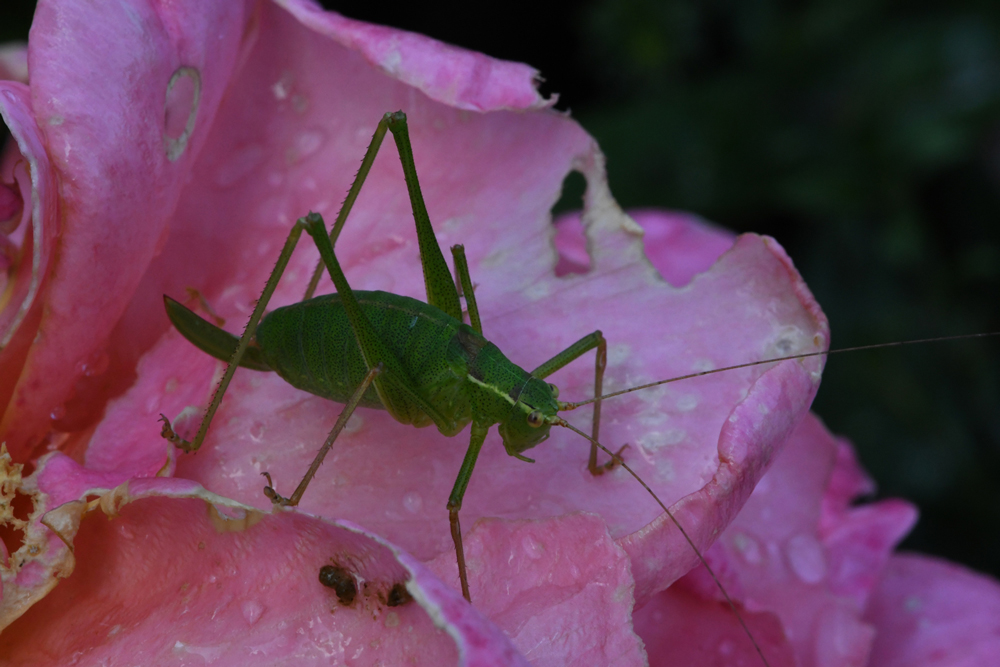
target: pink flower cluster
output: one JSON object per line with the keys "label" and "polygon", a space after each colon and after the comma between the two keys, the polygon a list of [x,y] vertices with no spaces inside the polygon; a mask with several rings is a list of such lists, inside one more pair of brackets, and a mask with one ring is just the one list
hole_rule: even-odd
{"label": "pink flower cluster", "polygon": [[[473,606],[460,597],[445,505],[468,441],[400,425],[380,411],[356,412],[297,510],[273,511],[262,491],[265,470],[284,494],[293,489],[339,413],[339,406],[293,389],[271,373],[238,372],[201,452],[182,455],[159,436],[158,416],[197,418],[223,368],[176,334],[164,316],[161,294],[185,300],[192,287],[239,333],[294,219],[312,210],[333,219],[382,113],[406,110],[423,191],[442,246],[465,244],[486,336],[527,369],[599,327],[610,343],[605,391],[757,359],[825,349],[828,322],[780,246],[768,237],[729,235],[687,215],[648,211],[623,214],[608,192],[601,153],[587,133],[537,94],[533,69],[455,48],[422,36],[345,19],[302,0],[197,0],[108,2],[40,1],[27,50],[8,49],[0,59],[0,111],[14,138],[0,160],[0,265],[7,275],[0,307],[0,438],[9,454],[0,455],[0,663],[10,665],[121,664],[255,664],[575,665],[760,664],[753,646],[688,544],[645,491],[621,468],[597,478],[586,472],[587,442],[566,430],[532,451],[533,465],[507,457],[495,432],[487,439],[462,510]],[[602,441],[617,449],[674,513],[713,567],[772,665],[979,665],[1000,652],[1000,587],[994,581],[925,557],[892,555],[916,514],[905,502],[852,505],[872,487],[849,448],[808,412],[823,366],[815,359],[722,373],[641,391],[605,403]],[[352,286],[423,297],[415,233],[398,160],[390,141],[379,156],[336,248]],[[302,242],[272,303],[298,300],[319,255]],[[571,169],[588,180],[582,213],[551,224],[550,211]],[[564,400],[584,399],[594,392],[589,356],[552,376]],[[348,606],[317,579],[323,565],[339,565],[356,579],[359,594]],[[589,408],[566,417],[586,429]]]}

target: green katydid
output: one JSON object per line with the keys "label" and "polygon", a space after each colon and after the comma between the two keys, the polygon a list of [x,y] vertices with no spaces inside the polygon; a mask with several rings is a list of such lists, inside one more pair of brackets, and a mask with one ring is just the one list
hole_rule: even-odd
{"label": "green katydid", "polygon": [[[198,347],[217,358],[231,361],[192,442],[177,436],[164,415],[163,436],[187,452],[199,449],[236,367],[275,371],[293,386],[347,405],[297,489],[287,499],[276,492],[270,482],[264,492],[277,505],[296,505],[356,406],[386,409],[398,421],[416,426],[435,425],[445,436],[454,436],[472,421],[471,443],[447,504],[464,597],[469,596],[458,514],[479,452],[490,426],[497,424],[508,454],[530,461],[521,453],[547,439],[551,425],[570,426],[555,413],[570,406],[559,402],[555,386],[544,382],[544,378],[592,349],[596,349],[596,396],[600,396],[607,346],[600,331],[592,332],[529,373],[512,363],[484,337],[462,246],[452,248],[472,325],[464,325],[457,288],[438,245],[419,188],[404,114],[398,111],[382,117],[330,236],[320,215],[312,213],[296,223],[240,340],[206,321],[169,297],[165,297],[167,312],[176,327]],[[384,292],[354,292],[348,284],[332,247],[343,226],[387,131],[391,131],[397,144],[416,222],[428,303]],[[321,272],[317,270],[302,302],[262,315],[302,231],[310,233],[334,282],[338,293],[311,298]],[[605,467],[596,465],[600,418],[599,400],[594,411],[590,470],[596,475],[620,460],[616,453]],[[333,375],[312,370],[323,368],[322,347],[350,350]],[[300,344],[309,351],[299,356]]]}
{"label": "green katydid", "polygon": [[[405,116],[400,112],[383,116],[329,236],[321,216],[312,213],[296,222],[240,340],[166,297],[168,315],[183,335],[212,356],[230,362],[192,442],[177,436],[164,416],[163,436],[186,451],[198,450],[237,366],[275,371],[293,386],[345,404],[344,410],[298,487],[288,498],[277,494],[269,475],[265,494],[277,505],[296,505],[356,406],[386,409],[399,422],[421,426],[434,424],[443,435],[455,436],[471,421],[471,442],[447,504],[463,596],[470,599],[459,519],[462,500],[489,427],[496,423],[508,454],[529,461],[522,453],[546,439],[552,424],[569,428],[591,441],[590,472],[596,475],[618,464],[636,476],[621,458],[598,443],[602,398],[602,382],[608,349],[600,330],[588,334],[529,373],[514,364],[484,338],[470,276],[461,245],[452,250],[471,325],[464,324],[458,291],[437,242],[421,195],[408,136]],[[399,152],[416,223],[428,303],[383,292],[355,292],[349,286],[334,252],[336,240],[356,199],[387,131],[392,131]],[[274,310],[262,319],[264,311],[302,231],[312,235],[322,259],[302,302]],[[577,403],[560,403],[556,388],[543,379],[591,350],[595,350],[595,398]],[[557,412],[591,403],[595,406],[590,437],[561,420]],[[313,298],[323,265],[328,269],[338,293]],[[321,353],[324,348],[351,351],[343,357],[331,360]],[[612,455],[608,464],[597,465],[597,447]],[[825,354],[820,352],[780,358],[796,358]],[[326,371],[330,363],[338,365],[335,374]],[[772,359],[736,367],[779,361]],[[658,498],[661,508],[677,523]]]}

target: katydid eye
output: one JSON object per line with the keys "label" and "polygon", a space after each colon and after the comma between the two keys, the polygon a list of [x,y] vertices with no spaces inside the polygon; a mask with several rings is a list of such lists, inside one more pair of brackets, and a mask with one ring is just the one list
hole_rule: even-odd
{"label": "katydid eye", "polygon": [[539,427],[544,423],[544,419],[540,411],[536,410],[530,413],[527,417],[527,421],[530,426],[535,428]]}
{"label": "katydid eye", "polygon": [[559,390],[557,386],[549,382],[548,386],[550,390],[553,397],[554,398],[558,398],[559,394]]}

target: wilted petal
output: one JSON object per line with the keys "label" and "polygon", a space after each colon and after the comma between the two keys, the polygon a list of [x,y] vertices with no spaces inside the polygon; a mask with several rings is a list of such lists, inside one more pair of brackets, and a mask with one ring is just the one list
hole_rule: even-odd
{"label": "wilted petal", "polygon": [[[187,479],[132,480],[88,503],[78,501],[55,511],[76,516],[79,527],[74,542],[78,566],[71,576],[2,635],[0,648],[8,665],[64,664],[83,653],[92,661],[138,660],[150,664],[196,656],[218,665],[273,664],[294,658],[297,664],[327,664],[332,659],[360,664],[471,665],[526,665],[503,635],[410,557],[356,527],[324,521],[295,512],[260,513],[208,493]],[[329,563],[345,568],[355,579],[358,593],[351,602],[318,582],[319,569]],[[390,588],[403,584],[415,600],[389,605]],[[59,475],[65,480],[73,464],[62,456]],[[80,520],[81,511],[109,515],[110,521],[94,515]],[[53,474],[42,462],[40,477]]]}

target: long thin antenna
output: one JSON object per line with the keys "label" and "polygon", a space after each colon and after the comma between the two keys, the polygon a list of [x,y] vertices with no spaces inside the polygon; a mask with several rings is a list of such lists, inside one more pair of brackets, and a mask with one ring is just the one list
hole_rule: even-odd
{"label": "long thin antenna", "polygon": [[[929,343],[999,336],[1000,332],[968,334],[875,344],[793,355],[751,362],[688,374],[641,385],[603,395],[599,398],[603,400],[640,390],[678,381],[765,364],[842,353]],[[586,400],[570,403],[560,403],[560,411],[572,410],[595,402],[599,397],[595,397]]]}
{"label": "long thin antenna", "polygon": [[624,469],[639,482],[661,508],[680,532],[718,587],[766,667],[770,666],[761,649],[736,606],[714,572],[688,534],[673,514],[646,483],[621,458],[594,439],[560,418],[556,418],[551,423],[562,426],[580,435],[595,445],[613,458]]}

